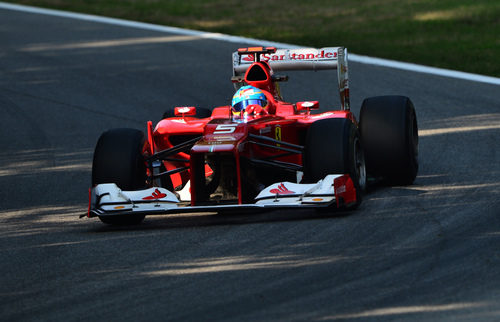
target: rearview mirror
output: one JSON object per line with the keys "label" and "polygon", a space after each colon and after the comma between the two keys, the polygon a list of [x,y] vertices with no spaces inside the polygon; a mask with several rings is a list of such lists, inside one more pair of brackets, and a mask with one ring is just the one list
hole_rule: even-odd
{"label": "rearview mirror", "polygon": [[187,106],[185,107],[175,107],[175,108],[174,112],[175,116],[183,116],[181,117],[188,116],[195,116],[196,114],[196,107],[192,106],[187,107]]}
{"label": "rearview mirror", "polygon": [[305,101],[303,102],[298,102],[296,103],[297,111],[307,111],[315,109],[319,109],[319,102],[317,101]]}

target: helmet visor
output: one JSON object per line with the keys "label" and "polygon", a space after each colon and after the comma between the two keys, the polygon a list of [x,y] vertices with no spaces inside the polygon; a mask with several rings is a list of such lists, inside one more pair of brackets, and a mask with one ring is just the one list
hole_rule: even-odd
{"label": "helmet visor", "polygon": [[240,102],[233,105],[233,109],[235,112],[239,112],[245,109],[247,106],[252,105],[259,105],[263,107],[267,106],[267,102],[259,99],[249,99]]}

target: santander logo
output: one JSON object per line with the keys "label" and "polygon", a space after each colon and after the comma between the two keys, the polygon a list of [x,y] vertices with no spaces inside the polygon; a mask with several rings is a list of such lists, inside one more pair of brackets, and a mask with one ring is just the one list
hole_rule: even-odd
{"label": "santander logo", "polygon": [[271,188],[270,193],[274,194],[283,195],[289,194],[293,194],[296,192],[288,190],[282,182],[278,187],[279,188],[272,189]]}
{"label": "santander logo", "polygon": [[[291,51],[287,55],[285,51],[278,51],[274,54],[261,54],[260,58],[263,61],[268,61],[272,62],[292,60],[306,60],[337,59],[337,52],[321,50],[321,51],[316,50],[311,52],[303,51],[299,51],[295,52]],[[244,62],[253,62],[254,60],[253,55],[247,55],[241,58]]]}

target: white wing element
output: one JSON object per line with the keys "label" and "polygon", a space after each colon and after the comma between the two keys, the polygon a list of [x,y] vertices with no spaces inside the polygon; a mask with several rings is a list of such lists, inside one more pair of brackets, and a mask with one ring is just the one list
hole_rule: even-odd
{"label": "white wing element", "polygon": [[325,178],[314,184],[300,184],[288,182],[276,183],[262,190],[255,199],[257,204],[274,204],[278,203],[285,204],[313,204],[328,203],[335,200],[335,194],[334,183],[335,179],[340,177],[343,175],[327,175]]}
{"label": "white wing element", "polygon": [[[328,47],[318,49],[312,48],[278,49],[274,54],[261,54],[260,57],[261,61],[266,61],[274,71],[308,70],[314,70],[337,69],[338,67],[339,56],[343,55],[345,48],[341,47]],[[239,75],[244,74],[247,68],[252,64],[254,60],[252,54],[239,56],[238,52],[233,52],[233,71],[234,75]]]}
{"label": "white wing element", "polygon": [[288,182],[276,183],[262,190],[255,199],[255,203],[247,204],[228,204],[204,206],[190,206],[181,203],[174,193],[166,189],[158,187],[134,191],[122,191],[115,183],[100,184],[91,189],[87,217],[140,213],[153,215],[158,214],[195,212],[213,212],[242,209],[286,208],[313,207],[323,207],[338,206],[341,200],[349,203],[356,200],[354,187],[348,175],[327,175],[325,178],[313,184],[300,184]]}
{"label": "white wing element", "polygon": [[91,209],[98,209],[104,212],[142,211],[146,212],[176,208],[179,201],[175,195],[166,189],[155,187],[143,190],[133,191],[122,191],[115,183],[111,183],[107,184],[99,184],[92,189],[91,202]]}

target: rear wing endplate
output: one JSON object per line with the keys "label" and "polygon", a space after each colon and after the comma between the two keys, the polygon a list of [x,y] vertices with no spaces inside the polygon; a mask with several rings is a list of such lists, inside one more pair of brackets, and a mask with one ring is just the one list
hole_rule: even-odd
{"label": "rear wing endplate", "polygon": [[[327,47],[318,49],[314,48],[278,49],[273,53],[264,53],[260,54],[260,61],[264,61],[268,63],[273,71],[313,70],[314,71],[322,70],[337,69],[339,91],[342,109],[350,110],[348,76],[347,49],[343,47]],[[254,56],[243,51],[238,51],[233,53],[233,76],[242,76],[254,61]]]}

